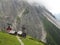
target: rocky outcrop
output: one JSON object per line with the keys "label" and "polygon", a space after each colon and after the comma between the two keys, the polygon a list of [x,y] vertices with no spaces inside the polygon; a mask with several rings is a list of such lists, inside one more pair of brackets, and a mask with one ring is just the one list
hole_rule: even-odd
{"label": "rocky outcrop", "polygon": [[[12,25],[11,26],[13,29],[14,30],[16,31],[23,30],[21,29],[24,24],[25,29],[26,27],[25,31],[27,34],[35,38],[44,42],[48,41],[46,40],[47,34],[47,32],[45,28],[43,23],[42,18],[46,18],[47,20],[48,21],[49,21],[55,25],[55,26],[59,28],[60,25],[57,23],[55,17],[45,8],[43,7],[45,6],[41,6],[36,4],[37,5],[32,4],[30,5],[27,1],[17,0],[0,0],[0,29],[3,29],[4,28],[5,30],[8,25],[8,23]],[[45,21],[45,20],[44,19],[44,21]]]}

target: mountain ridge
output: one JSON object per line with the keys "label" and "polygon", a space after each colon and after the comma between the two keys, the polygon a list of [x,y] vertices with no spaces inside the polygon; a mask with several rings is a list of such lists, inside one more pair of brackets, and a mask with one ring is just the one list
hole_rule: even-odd
{"label": "mountain ridge", "polygon": [[[51,45],[53,45],[54,44],[55,45],[54,40],[54,39],[57,44],[60,44],[60,43],[58,43],[58,40],[56,40],[56,38],[54,38],[54,36],[56,37],[57,36],[57,37],[60,37],[58,33],[60,33],[59,29],[60,29],[60,23],[55,19],[55,17],[52,15],[52,13],[49,12],[44,6],[40,6],[40,5],[36,6],[34,4],[31,5],[27,2],[26,1],[23,1],[21,0],[19,1],[19,0],[2,0],[0,1],[0,29],[4,29],[5,32],[7,27],[8,27],[8,23],[11,24],[12,29],[15,31],[19,31],[23,29],[21,28],[24,25],[25,28],[27,29],[25,31],[27,35],[33,36],[31,36],[37,39],[49,44],[51,43]],[[54,32],[54,34],[52,34]],[[50,34],[48,35],[48,33]],[[56,36],[54,34],[56,34]],[[5,17],[3,18],[3,17]],[[51,31],[52,30],[52,32]],[[58,31],[56,32],[56,31]],[[50,37],[49,36],[50,35]],[[48,38],[46,39],[46,38]],[[48,41],[47,40],[48,39]],[[51,41],[53,41],[51,42]],[[56,29],[56,30],[55,29]],[[55,31],[54,30],[55,30]],[[48,36],[47,35],[48,35]],[[53,35],[53,36],[52,35]],[[53,39],[53,40],[52,40]],[[52,43],[53,42],[53,43]]]}

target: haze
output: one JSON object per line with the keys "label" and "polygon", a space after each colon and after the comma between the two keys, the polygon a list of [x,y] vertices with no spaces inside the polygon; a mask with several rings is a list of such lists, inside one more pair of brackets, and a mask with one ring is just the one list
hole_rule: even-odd
{"label": "haze", "polygon": [[60,14],[60,0],[27,0],[31,3],[36,2],[36,3],[43,4],[53,15],[57,17],[58,20],[59,18],[60,20],[59,16],[60,18],[60,15],[57,14]]}

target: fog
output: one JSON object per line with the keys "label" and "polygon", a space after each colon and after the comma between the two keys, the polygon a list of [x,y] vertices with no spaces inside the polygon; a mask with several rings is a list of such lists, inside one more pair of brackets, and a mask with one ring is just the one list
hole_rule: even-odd
{"label": "fog", "polygon": [[33,2],[44,5],[55,17],[59,20],[60,20],[60,0],[26,0],[30,3],[35,3]]}

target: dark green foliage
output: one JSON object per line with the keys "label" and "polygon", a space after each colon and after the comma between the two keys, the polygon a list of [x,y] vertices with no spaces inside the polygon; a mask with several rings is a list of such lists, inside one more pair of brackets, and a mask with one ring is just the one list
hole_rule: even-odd
{"label": "dark green foliage", "polygon": [[60,45],[60,29],[59,29],[53,24],[44,17],[41,18],[44,24],[45,29],[47,32],[47,41],[48,45]]}

